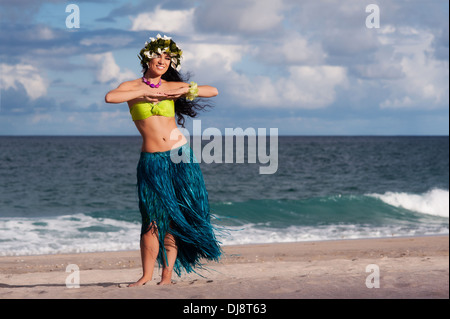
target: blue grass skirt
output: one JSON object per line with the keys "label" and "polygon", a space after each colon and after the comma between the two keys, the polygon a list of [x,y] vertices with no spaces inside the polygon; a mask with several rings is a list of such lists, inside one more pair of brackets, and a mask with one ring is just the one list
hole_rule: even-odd
{"label": "blue grass skirt", "polygon": [[168,232],[175,237],[178,250],[177,259],[173,270],[180,276],[183,269],[188,273],[193,271],[197,267],[201,267],[201,258],[218,261],[222,252],[219,243],[216,239],[213,227],[210,222],[210,211],[207,192],[200,167],[190,146],[186,144],[178,148],[165,152],[148,153],[142,152],[137,168],[137,184],[140,210],[142,218],[141,236],[152,229],[152,225],[156,226],[159,239],[159,251],[157,260],[160,266],[165,262],[166,250],[164,246],[164,238]]}

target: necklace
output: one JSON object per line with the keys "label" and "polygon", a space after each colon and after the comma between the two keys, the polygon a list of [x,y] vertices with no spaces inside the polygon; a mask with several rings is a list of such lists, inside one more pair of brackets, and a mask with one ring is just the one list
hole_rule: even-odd
{"label": "necklace", "polygon": [[159,83],[157,84],[153,84],[144,77],[142,77],[143,82],[148,85],[152,88],[159,88],[162,82],[161,77]]}

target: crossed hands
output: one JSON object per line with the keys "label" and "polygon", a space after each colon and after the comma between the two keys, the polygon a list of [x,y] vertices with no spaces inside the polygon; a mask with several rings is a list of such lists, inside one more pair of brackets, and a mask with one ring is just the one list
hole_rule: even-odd
{"label": "crossed hands", "polygon": [[152,103],[160,102],[161,100],[165,100],[170,99],[175,100],[186,95],[188,92],[189,88],[187,87],[179,87],[179,88],[163,91],[149,92],[145,92],[143,97],[145,101]]}

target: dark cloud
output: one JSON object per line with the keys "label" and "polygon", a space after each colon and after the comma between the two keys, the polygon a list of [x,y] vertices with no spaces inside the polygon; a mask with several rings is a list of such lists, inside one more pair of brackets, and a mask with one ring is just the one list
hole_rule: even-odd
{"label": "dark cloud", "polygon": [[[29,116],[35,114],[46,114],[56,112],[68,113],[73,112],[100,112],[105,111],[105,105],[104,101],[91,102],[90,104],[82,106],[78,103],[76,99],[68,98],[57,101],[53,98],[49,97],[40,97],[36,99],[30,99],[24,87],[21,83],[15,82],[15,88],[10,87],[10,88],[0,90],[0,95],[1,99],[0,104],[0,115],[13,116]],[[80,88],[78,94],[79,95],[90,93],[88,88]],[[118,107],[108,106],[108,109],[116,109]],[[53,81],[52,84],[55,82],[61,82],[59,81]]]}
{"label": "dark cloud", "polygon": [[0,35],[0,60],[5,63],[10,64],[26,63],[31,64],[36,64],[44,60],[47,68],[52,69],[52,67],[59,69],[67,68],[69,70],[74,69],[70,65],[69,61],[72,56],[101,53],[133,47],[137,50],[142,46],[143,39],[148,38],[148,32],[140,32],[112,29],[91,30],[81,29],[74,31],[67,29],[60,29],[42,25],[37,23],[36,25],[4,25]]}
{"label": "dark cloud", "polygon": [[[350,61],[364,62],[364,60],[381,47],[378,38],[380,33],[375,29],[366,29],[365,20],[369,14],[365,10],[367,5],[375,3],[371,0],[359,1],[340,1],[326,2],[311,0],[305,0],[301,2],[294,0],[284,0],[289,10],[285,11],[285,15],[291,27],[305,34],[311,34],[313,39],[319,40],[334,64],[348,65]],[[406,29],[415,28],[420,31],[425,30],[432,33],[437,37],[436,46],[442,48],[448,47],[448,2],[443,0],[428,1],[412,0],[400,0],[396,1],[377,1],[380,11],[380,28],[391,26],[397,29],[406,28]],[[404,33],[397,36],[404,38]],[[443,40],[447,38],[447,43]]]}
{"label": "dark cloud", "polygon": [[242,37],[249,36],[253,39],[262,36],[266,37],[276,35],[283,31],[282,23],[284,11],[284,6],[281,1],[263,0],[256,1],[250,0],[233,0],[223,1],[214,0],[210,1],[205,1],[196,7],[195,18],[194,23],[197,31],[203,33],[213,33],[225,35],[242,36]]}
{"label": "dark cloud", "polygon": [[142,13],[152,12],[159,5],[162,9],[173,10],[182,10],[187,8],[191,8],[197,2],[194,0],[164,0],[155,2],[151,2],[147,0],[142,0],[136,4],[132,3],[126,3],[111,10],[105,17],[99,18],[95,21],[104,22],[109,22],[113,23],[117,21],[117,18],[120,18],[130,16],[136,16]]}
{"label": "dark cloud", "polygon": [[[134,4],[130,3],[126,3],[122,5],[111,10],[107,16],[100,18],[99,18],[95,21],[106,22],[116,22],[116,19],[122,17],[131,15],[135,15],[145,8],[146,7],[142,4],[144,3]],[[147,3],[147,10],[149,9]]]}
{"label": "dark cloud", "polygon": [[380,8],[381,24],[391,24],[399,27],[404,26],[413,27],[421,29],[424,28],[437,30],[442,28],[444,23],[448,20],[448,6],[449,4],[447,0],[435,0],[431,1],[415,0],[403,0],[401,1],[382,1],[379,5]]}
{"label": "dark cloud", "polygon": [[433,41],[434,55],[437,59],[444,60],[449,60],[449,22],[447,19],[447,24],[442,26],[444,27],[440,30],[440,33],[436,34],[436,35]]}
{"label": "dark cloud", "polygon": [[46,97],[41,97],[34,100],[29,98],[26,91],[24,87],[21,83],[16,82],[15,84],[16,88],[12,88],[4,89],[0,90],[1,104],[0,115],[15,115],[19,116],[32,114],[36,112],[51,112],[58,109],[58,107],[54,99]]}
{"label": "dark cloud", "polygon": [[[35,23],[34,18],[44,4],[70,4],[70,1],[54,0],[1,0],[0,5],[0,21],[5,24],[10,25],[31,25]],[[77,0],[73,2],[77,4],[86,2],[93,3],[110,3],[110,0]]]}
{"label": "dark cloud", "polygon": [[[39,9],[45,2],[43,1],[27,0],[2,0],[0,4],[0,17],[1,25],[18,25],[33,24],[33,20]],[[56,0],[51,1],[45,1],[48,2],[52,2],[56,3]]]}

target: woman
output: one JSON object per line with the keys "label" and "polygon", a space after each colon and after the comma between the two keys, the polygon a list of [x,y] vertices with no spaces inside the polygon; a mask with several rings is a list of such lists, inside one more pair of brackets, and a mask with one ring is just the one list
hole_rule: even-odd
{"label": "woman", "polygon": [[[139,54],[144,75],[142,78],[125,82],[106,94],[105,99],[106,103],[120,103],[127,102],[134,122],[143,139],[142,151],[137,170],[139,206],[142,217],[141,238],[140,242],[143,274],[139,280],[129,286],[140,286],[151,280],[156,259],[163,267],[160,285],[170,284],[173,270],[179,275],[182,269],[191,272],[197,266],[201,266],[200,259],[218,260],[222,252],[214,234],[210,219],[208,196],[199,166],[185,138],[177,127],[175,115],[178,119],[178,124],[184,125],[184,115],[195,117],[204,106],[195,101],[196,97],[210,98],[219,94],[216,88],[209,86],[199,86],[195,83],[188,84],[183,82],[178,71],[182,53],[174,41],[167,37],[158,35],[156,39],[151,37]],[[176,162],[172,158],[182,158]]]}

